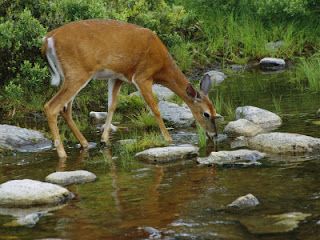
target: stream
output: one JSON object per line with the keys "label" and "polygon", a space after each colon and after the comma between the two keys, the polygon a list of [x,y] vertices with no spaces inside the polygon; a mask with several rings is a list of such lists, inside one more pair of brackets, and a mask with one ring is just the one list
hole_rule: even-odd
{"label": "stream", "polygon": [[[31,179],[43,181],[47,175],[57,170],[73,170],[84,169],[95,173],[98,178],[96,182],[79,185],[73,185],[66,187],[75,194],[75,198],[63,207],[41,218],[37,225],[31,228],[25,227],[2,227],[14,218],[7,215],[0,215],[0,239],[44,239],[48,238],[89,240],[98,239],[220,239],[233,240],[252,239],[279,240],[290,239],[313,240],[320,239],[320,155],[292,156],[270,155],[261,161],[261,166],[244,168],[232,167],[228,168],[200,166],[192,159],[168,164],[156,165],[145,164],[136,160],[125,161],[114,154],[114,149],[96,147],[88,152],[82,152],[70,145],[67,151],[70,157],[65,161],[59,161],[54,150],[38,153],[21,153],[0,155],[0,183],[14,179]],[[212,91],[212,100],[218,93],[229,101],[234,108],[245,105],[260,107],[279,114],[284,124],[276,131],[298,133],[320,138],[320,127],[317,123],[316,112],[320,107],[320,93],[302,92],[290,87],[290,72],[266,74],[259,71],[247,71],[249,72],[228,74],[228,78]],[[298,212],[312,214],[294,230],[286,233],[260,234],[251,233],[241,222],[244,218],[254,218],[258,220],[267,215],[287,213]],[[260,205],[251,209],[239,211],[227,211],[226,206],[239,197],[251,193],[259,199]],[[194,128],[172,131],[176,143],[198,143]],[[98,141],[100,134],[93,130],[85,133],[89,141]],[[218,143],[217,149],[230,150],[229,141]],[[209,143],[208,149],[202,149],[201,155],[206,155],[213,149]],[[118,132],[113,137],[115,141],[121,138]],[[224,126],[219,126],[221,132]]]}

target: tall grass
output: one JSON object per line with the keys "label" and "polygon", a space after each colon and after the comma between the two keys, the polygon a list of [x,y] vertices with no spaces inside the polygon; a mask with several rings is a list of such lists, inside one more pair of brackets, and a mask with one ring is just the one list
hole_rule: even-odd
{"label": "tall grass", "polygon": [[292,80],[303,89],[305,87],[312,91],[316,92],[320,92],[320,53],[318,53],[311,58],[309,59],[301,59],[297,67],[295,72],[295,76]]}
{"label": "tall grass", "polygon": [[136,114],[132,117],[131,116],[131,121],[134,125],[136,127],[141,128],[145,128],[149,129],[150,128],[154,128],[158,127],[158,124],[155,117],[146,109],[143,109],[141,112]]}
{"label": "tall grass", "polygon": [[198,141],[198,145],[201,149],[202,148],[206,147],[206,133],[204,129],[198,124],[197,125]]}

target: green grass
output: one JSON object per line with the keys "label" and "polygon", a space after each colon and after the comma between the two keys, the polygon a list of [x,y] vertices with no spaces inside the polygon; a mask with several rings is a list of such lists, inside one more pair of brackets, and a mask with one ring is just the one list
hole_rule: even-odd
{"label": "green grass", "polygon": [[131,120],[131,124],[132,122],[134,126],[138,128],[146,128],[148,129],[153,128],[157,128],[158,126],[158,124],[155,117],[146,109],[142,109],[142,111],[141,112],[134,115],[130,118]]}
{"label": "green grass", "polygon": [[281,106],[282,96],[281,96],[278,98],[274,96],[272,96],[272,100],[274,107],[276,113],[281,113]]}
{"label": "green grass", "polygon": [[320,92],[320,53],[318,53],[311,58],[307,60],[308,59],[301,59],[297,67],[295,72],[294,83],[302,89],[307,88],[312,91],[316,92]]}
{"label": "green grass", "polygon": [[149,148],[156,147],[163,147],[168,145],[168,142],[166,142],[160,133],[152,132],[146,132],[141,136],[140,136],[136,133],[132,136],[129,138],[136,139],[137,139],[137,141],[132,143],[120,145],[116,150],[120,158],[124,163],[122,164],[128,164],[125,162],[133,162],[135,153],[142,151]]}
{"label": "green grass", "polygon": [[206,147],[206,133],[204,129],[199,125],[197,124],[198,141],[198,145],[201,149],[202,148]]}

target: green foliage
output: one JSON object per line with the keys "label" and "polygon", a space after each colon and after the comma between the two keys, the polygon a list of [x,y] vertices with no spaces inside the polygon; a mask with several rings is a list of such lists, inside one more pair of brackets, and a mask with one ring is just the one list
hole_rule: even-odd
{"label": "green foliage", "polygon": [[319,92],[320,90],[320,70],[319,72],[320,66],[320,53],[319,53],[317,54],[316,54],[308,60],[303,58],[300,61],[295,72],[295,77],[293,78],[296,83],[303,89],[306,87],[310,89],[312,91]]}
{"label": "green foliage", "polygon": [[155,128],[159,127],[158,126],[158,124],[155,118],[147,109],[143,109],[143,110],[136,114],[131,118],[131,122],[133,123],[134,127],[146,129]]}
{"label": "green foliage", "polygon": [[145,107],[145,103],[141,96],[135,95],[132,96],[124,95],[121,94],[119,97],[117,109],[118,110],[121,112],[124,112],[134,114],[139,111],[140,111]]}
{"label": "green foliage", "polygon": [[198,146],[201,148],[207,147],[206,146],[206,139],[207,139],[205,130],[199,125],[197,123],[198,142]]}

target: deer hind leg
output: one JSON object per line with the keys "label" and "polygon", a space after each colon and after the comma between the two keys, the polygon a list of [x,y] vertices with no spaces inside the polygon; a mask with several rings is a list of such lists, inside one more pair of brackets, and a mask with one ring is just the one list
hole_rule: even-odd
{"label": "deer hind leg", "polygon": [[88,148],[89,145],[88,142],[77,127],[72,117],[72,110],[73,98],[67,105],[67,107],[64,107],[62,111],[61,110],[61,114],[65,120],[71,130],[80,143],[83,149],[84,148]]}
{"label": "deer hind leg", "polygon": [[165,140],[172,143],[172,139],[168,131],[165,126],[164,122],[161,116],[159,109],[158,104],[153,95],[152,88],[152,81],[151,79],[147,79],[144,81],[138,81],[138,79],[137,78],[134,82],[140,93],[151,110],[157,121],[161,132]]}
{"label": "deer hind leg", "polygon": [[[48,120],[48,124],[51,131],[54,142],[54,146],[56,147],[59,158],[66,158],[66,153],[60,136],[58,127],[57,122],[57,118],[59,114],[63,109],[77,94],[86,84],[90,79],[89,75],[87,78],[78,78],[80,79],[66,77],[63,84],[61,88],[55,96],[51,98],[51,100],[46,103],[44,109]],[[76,132],[77,131],[81,132],[77,128]],[[76,79],[73,81],[71,80]]]}
{"label": "deer hind leg", "polygon": [[117,103],[117,97],[120,91],[121,85],[122,85],[122,81],[120,80],[109,80],[108,83],[108,112],[106,121],[104,126],[104,130],[101,138],[101,142],[107,143],[109,140],[109,134],[111,126],[113,115],[115,111]]}

